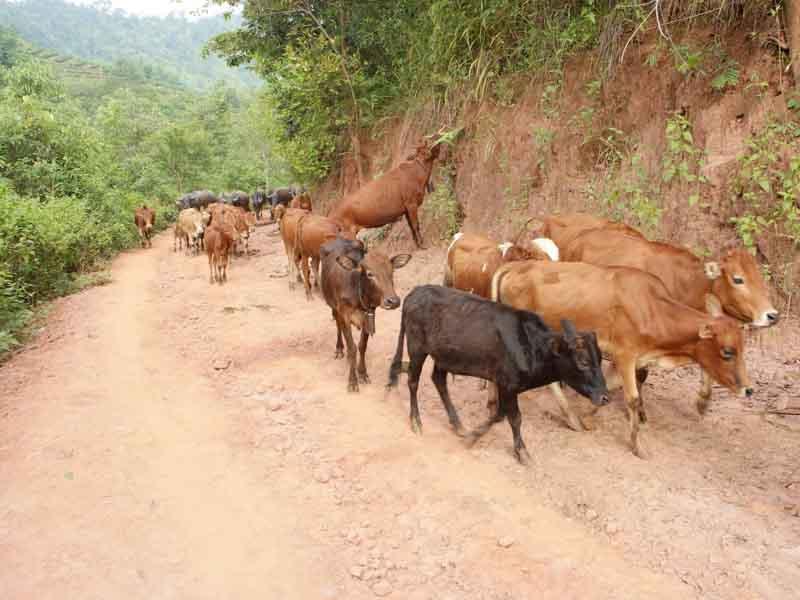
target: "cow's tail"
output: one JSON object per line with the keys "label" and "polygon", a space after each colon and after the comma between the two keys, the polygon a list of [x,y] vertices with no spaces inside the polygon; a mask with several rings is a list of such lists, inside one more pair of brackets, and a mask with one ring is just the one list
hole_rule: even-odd
{"label": "cow's tail", "polygon": [[406,314],[405,310],[403,310],[398,338],[397,346],[395,354],[389,370],[389,378],[387,388],[396,387],[400,373],[403,371],[403,365],[402,361],[404,349],[405,334]]}
{"label": "cow's tail", "polygon": [[508,265],[502,265],[495,273],[492,278],[491,285],[491,297],[492,301],[502,303],[501,290],[502,292],[502,281],[508,271]]}

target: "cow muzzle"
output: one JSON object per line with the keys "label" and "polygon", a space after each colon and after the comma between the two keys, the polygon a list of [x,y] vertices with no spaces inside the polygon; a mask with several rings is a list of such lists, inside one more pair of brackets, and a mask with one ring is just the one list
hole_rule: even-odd
{"label": "cow muzzle", "polygon": [[393,310],[398,308],[401,303],[399,297],[393,296],[384,300],[382,307],[387,310]]}
{"label": "cow muzzle", "polygon": [[591,397],[591,403],[596,406],[603,406],[609,404],[609,397],[607,392],[600,392],[598,393],[593,393]]}
{"label": "cow muzzle", "polygon": [[752,397],[755,391],[754,388],[747,386],[749,387],[740,387],[738,391],[738,395],[741,397],[748,397],[746,398]]}

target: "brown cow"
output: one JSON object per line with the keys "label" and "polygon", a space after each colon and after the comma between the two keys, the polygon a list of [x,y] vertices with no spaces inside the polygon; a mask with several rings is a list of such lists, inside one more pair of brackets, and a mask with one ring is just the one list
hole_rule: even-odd
{"label": "brown cow", "polygon": [[[369,383],[365,359],[369,336],[375,333],[374,326],[375,309],[379,307],[389,310],[398,308],[401,302],[395,291],[393,278],[394,270],[404,267],[412,257],[407,254],[396,255],[390,258],[375,249],[365,253],[363,244],[359,241],[337,238],[321,246],[321,289],[326,302],[330,307],[337,326],[336,358],[342,357],[344,346],[342,338],[346,341],[349,366],[348,392],[358,392],[360,382]],[[356,346],[352,334],[351,325],[361,330],[358,367],[356,367]]]}
{"label": "brown cow", "polygon": [[[780,314],[770,301],[768,289],[754,258],[743,249],[729,250],[716,262],[705,263],[688,250],[665,243],[649,241],[606,230],[584,231],[562,250],[565,260],[580,261],[600,266],[623,266],[637,268],[653,274],[663,282],[671,296],[697,310],[705,310],[707,295],[712,294],[718,299],[725,313],[755,327],[768,327],[778,322]],[[711,380],[703,372],[697,407],[698,412],[703,415],[707,410],[711,395]]]}
{"label": "brown cow", "polygon": [[309,270],[309,260],[315,277],[314,287],[319,288],[320,262],[320,248],[327,242],[332,241],[339,237],[352,237],[342,229],[341,224],[329,218],[320,215],[306,214],[297,221],[294,251],[299,257],[307,299],[312,300],[312,289]]}
{"label": "brown cow", "polygon": [[209,207],[211,214],[211,224],[223,222],[231,227],[234,233],[234,248],[238,248],[241,254],[242,250],[246,256],[249,256],[249,243],[250,227],[247,220],[247,213],[242,207],[230,205],[220,203]]}
{"label": "brown cow", "polygon": [[300,255],[295,250],[295,245],[297,234],[297,225],[299,220],[304,216],[309,214],[308,211],[300,209],[288,209],[282,205],[278,205],[275,209],[274,214],[274,218],[278,221],[280,233],[283,241],[288,263],[288,280],[290,289],[294,289],[295,285],[295,281],[302,283],[303,281],[300,272]]}
{"label": "brown cow", "polygon": [[[551,239],[562,250],[574,239],[584,231],[595,229],[603,229],[623,232],[634,237],[645,238],[638,230],[626,224],[584,213],[575,213],[564,215],[553,215],[543,219],[543,227],[541,231],[542,236]],[[563,257],[562,260],[568,260]]]}
{"label": "brown cow", "polygon": [[209,264],[209,281],[212,285],[216,280],[220,284],[227,281],[227,270],[230,260],[230,252],[233,246],[235,232],[230,226],[224,223],[216,223],[205,230],[205,246]]}
{"label": "brown cow", "polygon": [[430,146],[426,142],[417,147],[415,154],[381,177],[368,183],[355,192],[345,197],[332,211],[329,217],[342,223],[345,229],[356,235],[360,229],[378,227],[395,222],[405,216],[417,246],[422,248],[422,238],[419,227],[418,210],[423,201],[425,192],[429,184],[433,163],[439,154],[441,144]]}
{"label": "brown cow", "polygon": [[313,212],[313,209],[311,197],[307,192],[306,192],[294,197],[289,203],[289,208],[298,208],[303,209],[309,212]]}
{"label": "brown cow", "polygon": [[[658,278],[641,270],[623,267],[604,268],[582,263],[523,261],[504,264],[497,270],[492,283],[492,298],[516,308],[537,312],[550,327],[559,328],[562,319],[572,320],[578,329],[596,332],[601,350],[609,356],[621,378],[629,417],[631,446],[635,455],[641,456],[637,435],[640,422],[646,422],[636,371],[654,365],[671,368],[696,362],[722,385],[738,393],[752,395],[744,363],[744,340],[740,323],[722,314],[719,302],[709,296],[710,315],[685,305],[674,299]],[[578,421],[555,383],[554,389],[562,409],[572,422]]]}
{"label": "brown cow", "polygon": [[154,210],[146,205],[143,205],[135,210],[134,221],[140,237],[140,243],[142,247],[152,247],[151,236],[155,221],[156,214]]}
{"label": "brown cow", "polygon": [[548,260],[558,260],[558,249],[548,240],[540,238],[527,245],[506,242],[499,244],[488,238],[478,234],[466,234],[458,232],[454,237],[447,251],[443,285],[475,294],[485,298],[490,298],[492,276],[499,266],[506,262],[531,259]]}

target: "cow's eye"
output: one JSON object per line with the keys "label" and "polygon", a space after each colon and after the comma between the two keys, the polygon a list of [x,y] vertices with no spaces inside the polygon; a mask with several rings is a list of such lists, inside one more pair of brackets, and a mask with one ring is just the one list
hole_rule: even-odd
{"label": "cow's eye", "polygon": [[721,355],[724,360],[729,361],[733,359],[734,358],[736,353],[734,349],[732,348],[727,347],[723,347],[721,350]]}
{"label": "cow's eye", "polygon": [[744,279],[740,276],[733,276],[732,279],[734,284],[739,285],[745,284],[744,283]]}

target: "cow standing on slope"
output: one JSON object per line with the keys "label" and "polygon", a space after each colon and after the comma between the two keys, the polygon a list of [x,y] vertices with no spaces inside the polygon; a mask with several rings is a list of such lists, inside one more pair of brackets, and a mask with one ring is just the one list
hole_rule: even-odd
{"label": "cow standing on slope", "polygon": [[434,161],[438,158],[441,147],[441,142],[431,146],[426,142],[417,147],[415,154],[381,177],[366,184],[356,191],[342,199],[332,210],[329,217],[341,223],[352,235],[356,235],[360,229],[378,227],[395,222],[405,216],[416,244],[420,248],[424,247],[418,219],[418,210],[422,203],[429,184]]}

